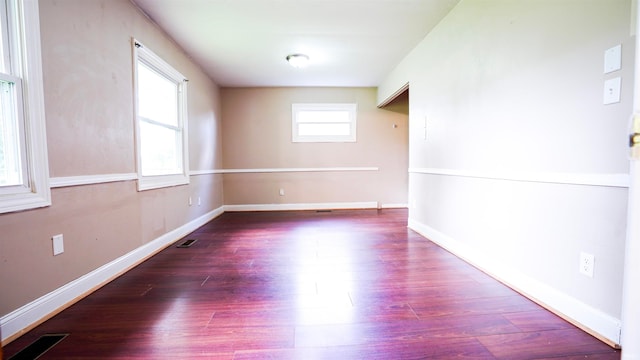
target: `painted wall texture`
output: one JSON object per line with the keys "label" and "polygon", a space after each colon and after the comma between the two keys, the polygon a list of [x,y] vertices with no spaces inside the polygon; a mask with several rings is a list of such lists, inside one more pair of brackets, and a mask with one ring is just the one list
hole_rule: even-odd
{"label": "painted wall texture", "polygon": [[[494,275],[513,279],[517,286],[558,304],[563,312],[578,317],[583,324],[599,320],[610,325],[597,329],[613,337],[621,315],[622,278],[626,221],[627,187],[613,180],[628,175],[627,128],[632,109],[635,42],[631,21],[631,1],[621,0],[556,1],[546,0],[479,0],[461,2],[398,66],[379,87],[378,101],[382,102],[406,83],[410,83],[410,176],[409,187],[410,221],[415,228],[466,255],[473,261],[493,269]],[[603,74],[604,51],[619,44],[623,47],[622,69],[614,73]],[[621,103],[603,105],[604,80],[622,77]],[[584,251],[595,255],[595,273],[592,279],[578,272],[579,254]],[[566,304],[577,304],[584,312],[579,315]],[[605,179],[604,184],[594,185],[593,179]],[[425,118],[428,133],[424,139]]]}
{"label": "painted wall texture", "polygon": [[[334,168],[377,167],[379,171],[347,171],[325,172],[224,174],[225,205],[329,203],[377,202],[383,205],[407,204],[408,116],[402,112],[376,108],[376,88],[242,88],[226,89],[222,90],[223,163],[226,169]],[[357,141],[353,143],[293,143],[291,132],[292,122],[291,107],[292,103],[356,103],[358,107],[357,114]],[[286,192],[284,196],[278,195],[281,188]]]}
{"label": "painted wall texture", "polygon": [[[39,2],[50,174],[52,178],[136,173],[135,160],[132,61],[131,37],[136,38],[190,79],[188,105],[191,170],[211,170],[222,164],[221,152],[219,88],[182,51],[128,1],[43,0]],[[138,192],[135,181],[128,181],[51,189],[53,205],[47,208],[0,215],[0,317],[74,280],[188,222],[223,205],[222,180],[220,175],[192,176],[190,185]],[[64,234],[64,254],[53,257],[51,235]],[[201,197],[201,206],[188,206],[188,196]]]}
{"label": "painted wall texture", "polygon": [[[515,285],[558,304],[582,309],[575,317],[584,324],[601,321],[596,330],[610,337],[620,317],[627,189],[616,180],[628,173],[626,134],[631,109],[634,39],[631,29],[631,0],[463,0],[397,67],[377,89],[369,88],[294,88],[220,89],[177,45],[126,0],[40,0],[40,8],[49,165],[51,178],[135,173],[135,158],[131,37],[135,37],[189,78],[190,170],[206,174],[191,176],[190,185],[138,192],[134,180],[52,189],[52,207],[0,215],[0,318],[13,311],[207,213],[228,205],[378,202],[383,205],[409,203],[410,225],[482,265],[490,263],[495,275],[509,277]],[[295,102],[358,102],[358,143],[347,144],[297,144],[291,142],[291,106]],[[315,168],[325,167],[378,167],[379,171],[347,172],[210,174],[214,169]],[[375,107],[409,82],[409,115]],[[603,75],[603,51],[620,43],[623,49],[622,71]],[[622,77],[622,102],[602,105],[603,81],[618,76]],[[589,278],[578,273],[578,258],[581,251],[595,254],[595,277]],[[52,256],[51,235],[64,234],[65,253]],[[201,197],[202,206],[189,206],[188,197]]]}

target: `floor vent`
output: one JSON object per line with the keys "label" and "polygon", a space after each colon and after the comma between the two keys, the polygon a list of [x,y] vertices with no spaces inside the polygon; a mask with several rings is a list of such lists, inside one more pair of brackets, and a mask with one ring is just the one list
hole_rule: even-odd
{"label": "floor vent", "polygon": [[198,239],[188,239],[176,246],[179,248],[187,248],[193,245],[197,240]]}
{"label": "floor vent", "polygon": [[45,334],[13,356],[7,360],[32,360],[37,359],[64,339],[69,334]]}
{"label": "floor vent", "polygon": [[317,213],[329,213],[333,211],[330,209],[325,209],[323,210],[316,210]]}

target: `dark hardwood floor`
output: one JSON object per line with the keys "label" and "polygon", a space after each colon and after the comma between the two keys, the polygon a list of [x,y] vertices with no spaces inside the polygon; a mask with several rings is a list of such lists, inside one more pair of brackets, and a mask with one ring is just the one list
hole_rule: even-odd
{"label": "dark hardwood floor", "polygon": [[447,252],[406,227],[407,211],[402,209],[375,211],[226,213],[186,237],[199,239],[189,248],[170,247],[5,347],[4,355],[7,359],[45,333],[69,333],[67,337],[40,358],[47,359],[457,359],[620,359],[620,353],[564,321]]}

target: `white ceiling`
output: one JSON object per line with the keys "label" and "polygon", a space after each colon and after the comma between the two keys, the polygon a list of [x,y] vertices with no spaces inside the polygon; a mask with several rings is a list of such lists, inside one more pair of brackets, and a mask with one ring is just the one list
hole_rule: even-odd
{"label": "white ceiling", "polygon": [[[384,78],[460,0],[131,0],[138,6],[182,47],[209,75],[219,85],[225,87],[297,86],[377,86]],[[304,53],[310,57],[310,65],[304,69],[296,69],[287,64],[285,57],[292,53]]]}

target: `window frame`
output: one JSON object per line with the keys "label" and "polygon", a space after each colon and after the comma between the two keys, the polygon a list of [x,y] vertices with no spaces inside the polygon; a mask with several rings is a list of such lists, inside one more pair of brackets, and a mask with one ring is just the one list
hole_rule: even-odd
{"label": "window frame", "polygon": [[[135,139],[136,161],[138,180],[138,191],[190,184],[189,174],[187,99],[187,79],[178,71],[136,39],[132,38],[133,59],[134,107]],[[138,92],[138,65],[139,61],[177,85],[177,105],[178,125],[173,129],[181,134],[175,138],[180,139],[179,157],[182,161],[180,172],[175,174],[159,175],[144,175],[142,171],[141,136],[141,122],[157,126],[163,126],[151,119],[142,118],[139,113]]]}
{"label": "window frame", "polygon": [[[357,142],[357,103],[294,103],[292,106],[292,143],[340,143]],[[348,135],[300,135],[299,128],[298,114],[303,111],[347,111],[349,114],[349,125],[350,131]],[[327,124],[327,122],[319,122],[316,124]],[[335,122],[340,124],[344,124],[347,122]]]}
{"label": "window frame", "polygon": [[15,84],[17,102],[16,115],[18,119],[22,180],[22,184],[0,187],[0,213],[5,213],[32,209],[51,205],[51,192],[49,184],[49,177],[43,81],[38,0],[0,0],[3,2],[0,7],[2,14],[3,26],[1,30],[3,39],[3,58],[7,68],[3,72],[4,81],[9,80]]}

